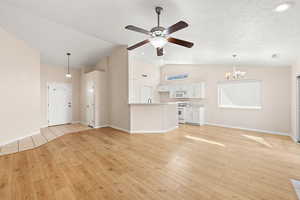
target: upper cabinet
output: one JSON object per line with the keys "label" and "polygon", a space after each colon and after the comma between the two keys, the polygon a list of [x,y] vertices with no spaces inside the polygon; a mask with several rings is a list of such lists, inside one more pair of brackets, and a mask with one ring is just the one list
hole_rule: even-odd
{"label": "upper cabinet", "polygon": [[204,99],[205,97],[205,82],[202,82],[198,83],[185,84],[177,85],[161,85],[158,87],[158,91],[161,92],[169,92],[169,97],[172,98],[180,99],[187,98],[193,98]]}
{"label": "upper cabinet", "polygon": [[158,91],[161,92],[169,92],[169,86],[167,85],[161,85],[159,86],[158,87]]}
{"label": "upper cabinet", "polygon": [[203,82],[204,83],[195,84],[191,84],[189,87],[189,89],[190,93],[189,98],[203,98],[201,99],[205,98],[205,83]]}

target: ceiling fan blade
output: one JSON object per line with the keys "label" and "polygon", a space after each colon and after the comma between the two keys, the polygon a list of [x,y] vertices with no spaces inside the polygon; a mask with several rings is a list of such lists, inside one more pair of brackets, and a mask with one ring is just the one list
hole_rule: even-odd
{"label": "ceiling fan blade", "polygon": [[194,44],[191,42],[186,41],[170,37],[169,39],[168,37],[168,42],[176,44],[182,46],[189,48],[193,47]]}
{"label": "ceiling fan blade", "polygon": [[163,56],[163,48],[157,48],[157,56]]}
{"label": "ceiling fan blade", "polygon": [[149,33],[151,32],[144,29],[131,25],[129,25],[124,28],[130,30],[141,33],[148,35],[151,34]]}
{"label": "ceiling fan blade", "polygon": [[188,25],[187,23],[183,21],[179,21],[179,22],[171,26],[167,29],[167,33],[170,34],[174,33],[175,32],[185,28],[189,26]]}
{"label": "ceiling fan blade", "polygon": [[134,45],[127,48],[127,50],[132,50],[148,43],[149,43],[149,42],[148,38],[147,40],[145,40]]}

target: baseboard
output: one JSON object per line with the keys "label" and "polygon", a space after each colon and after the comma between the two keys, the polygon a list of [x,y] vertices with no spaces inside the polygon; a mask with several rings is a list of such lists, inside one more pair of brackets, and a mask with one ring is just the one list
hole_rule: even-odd
{"label": "baseboard", "polygon": [[164,133],[169,132],[178,128],[178,126],[170,128],[171,129],[161,130],[157,130],[149,131],[143,130],[135,131],[131,131],[127,129],[121,128],[117,126],[113,125],[105,125],[103,126],[96,127],[94,128],[99,128],[110,127],[114,129],[122,131],[128,133],[133,134],[137,134],[152,133]]}
{"label": "baseboard", "polygon": [[169,132],[174,130],[178,128],[178,126],[174,127],[173,127],[169,129],[163,130],[151,130],[153,131],[144,130],[134,131],[130,131],[131,134],[142,134],[153,133],[157,133],[159,134]]}
{"label": "baseboard", "polygon": [[292,140],[296,143],[300,143],[300,140],[299,140],[296,138],[292,136],[290,136]]}
{"label": "baseboard", "polygon": [[32,133],[18,138],[11,140],[8,141],[3,143],[0,143],[0,146],[4,146],[11,143],[21,140],[25,138],[30,137],[34,135],[36,135],[40,133],[40,130],[37,130],[33,132]]}
{"label": "baseboard", "polygon": [[125,132],[129,133],[131,132],[127,129],[121,128],[117,126],[112,125],[108,125],[108,127],[112,127],[111,128],[119,130]]}
{"label": "baseboard", "polygon": [[206,122],[205,125],[209,125],[223,127],[228,128],[239,129],[243,130],[252,131],[264,133],[277,135],[290,136],[288,133],[279,132],[275,131],[264,130],[258,129],[247,128],[243,127],[233,126],[221,124]]}
{"label": "baseboard", "polygon": [[[81,121],[72,121],[71,124],[75,124],[82,123]],[[47,125],[43,125],[39,128],[45,128],[49,127],[48,123]]]}
{"label": "baseboard", "polygon": [[95,126],[94,128],[103,128],[108,127],[110,126],[106,124],[106,125]]}

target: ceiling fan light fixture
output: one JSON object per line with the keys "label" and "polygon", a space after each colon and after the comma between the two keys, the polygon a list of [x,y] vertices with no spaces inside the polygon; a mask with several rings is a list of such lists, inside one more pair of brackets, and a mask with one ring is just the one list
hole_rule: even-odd
{"label": "ceiling fan light fixture", "polygon": [[152,37],[149,39],[151,44],[156,48],[160,48],[164,47],[167,43],[168,41],[166,37],[160,36],[155,36],[157,37]]}
{"label": "ceiling fan light fixture", "polygon": [[144,45],[149,43],[153,46],[154,46],[156,50],[157,56],[162,56],[164,55],[164,51],[163,47],[168,43],[172,43],[181,46],[188,48],[194,47],[192,46],[195,45],[191,42],[186,41],[171,37],[169,36],[172,34],[189,26],[188,25],[185,21],[180,21],[167,28],[164,28],[164,27],[160,25],[160,17],[161,11],[164,9],[161,7],[156,7],[155,9],[157,16],[157,26],[153,27],[149,32],[148,30],[131,25],[126,26],[125,29],[141,33],[147,35],[148,37],[147,39],[138,43],[127,48],[127,50],[133,50]]}

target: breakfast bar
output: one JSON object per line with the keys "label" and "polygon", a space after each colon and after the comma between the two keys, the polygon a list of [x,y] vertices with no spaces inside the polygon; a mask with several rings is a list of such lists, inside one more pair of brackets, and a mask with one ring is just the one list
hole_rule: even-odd
{"label": "breakfast bar", "polygon": [[174,103],[136,103],[134,104],[130,104],[131,120],[130,133],[163,133],[174,130],[178,127],[178,122],[177,105]]}

